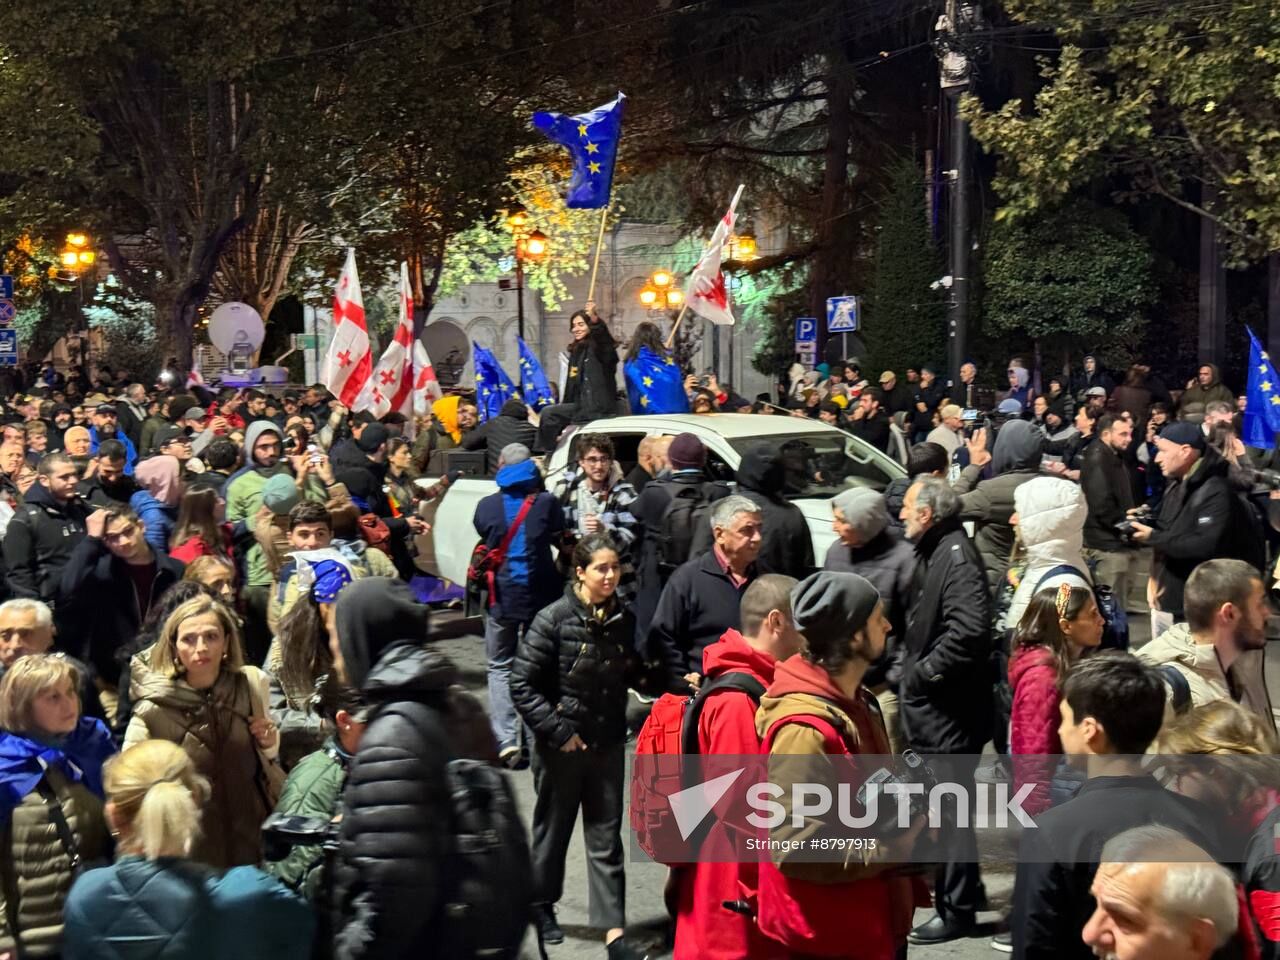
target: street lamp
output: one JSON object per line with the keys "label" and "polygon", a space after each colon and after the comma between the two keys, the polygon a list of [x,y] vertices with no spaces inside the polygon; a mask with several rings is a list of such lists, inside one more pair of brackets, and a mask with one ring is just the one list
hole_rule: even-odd
{"label": "street lamp", "polygon": [[652,273],[645,285],[640,291],[638,296],[642,305],[650,309],[665,309],[679,307],[683,300],[683,292],[674,286],[674,277],[672,273],[664,269],[658,269]]}
{"label": "street lamp", "polygon": [[524,290],[524,262],[540,262],[547,254],[549,247],[549,241],[546,235],[536,229],[526,232],[530,219],[526,210],[521,206],[517,205],[508,212],[507,222],[511,229],[515,243],[515,261],[517,304],[517,318],[518,336],[523,340],[525,331],[523,294]]}

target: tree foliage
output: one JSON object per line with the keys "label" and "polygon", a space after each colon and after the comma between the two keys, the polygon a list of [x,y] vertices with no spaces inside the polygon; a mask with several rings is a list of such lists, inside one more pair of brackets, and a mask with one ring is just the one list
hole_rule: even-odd
{"label": "tree foliage", "polygon": [[889,168],[879,205],[873,282],[866,306],[865,327],[862,334],[868,349],[867,370],[892,370],[901,374],[907,366],[941,360],[945,352],[944,325],[945,298],[930,288],[943,274],[942,258],[931,238],[924,205],[925,181],[922,169],[911,159],[902,159]]}
{"label": "tree foliage", "polygon": [[993,112],[984,111],[973,97],[966,104],[976,137],[1002,160],[996,187],[1004,202],[1001,216],[1026,216],[1060,201],[1079,186],[1109,177],[1119,197],[1156,196],[1215,220],[1237,262],[1280,247],[1280,25],[1273,5],[1262,3],[1219,3],[1212,0],[1082,0],[1064,5],[1050,0],[1008,0],[1006,7],[1016,19],[1028,24],[1049,24],[1065,47],[1042,67],[1045,84],[1030,104],[1012,100]]}
{"label": "tree foliage", "polygon": [[1136,341],[1143,331],[1146,311],[1156,299],[1158,288],[1153,269],[1154,257],[1146,241],[1134,231],[1122,214],[1077,201],[1043,212],[1033,220],[1007,220],[994,224],[988,242],[985,269],[984,329],[996,334],[1023,334],[1052,349],[1099,349]]}

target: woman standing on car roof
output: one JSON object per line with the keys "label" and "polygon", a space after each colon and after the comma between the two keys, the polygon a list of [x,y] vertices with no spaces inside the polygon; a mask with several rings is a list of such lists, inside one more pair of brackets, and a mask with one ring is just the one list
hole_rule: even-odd
{"label": "woman standing on car roof", "polygon": [[604,320],[599,317],[593,301],[587,301],[584,310],[577,311],[571,316],[570,327],[572,338],[567,349],[569,367],[562,403],[544,409],[541,413],[539,444],[543,451],[550,453],[563,429],[571,423],[583,423],[618,415],[619,409],[616,375],[618,360],[618,345]]}

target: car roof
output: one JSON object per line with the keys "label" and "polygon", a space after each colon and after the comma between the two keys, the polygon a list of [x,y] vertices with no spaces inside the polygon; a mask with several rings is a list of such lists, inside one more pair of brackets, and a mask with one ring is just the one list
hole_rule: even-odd
{"label": "car roof", "polygon": [[836,428],[817,419],[753,414],[714,413],[708,414],[639,415],[618,417],[595,422],[585,427],[583,431],[602,430],[634,430],[649,433],[676,434],[687,432],[698,434],[710,432],[731,440],[735,439],[776,435],[794,435],[800,433],[840,433]]}

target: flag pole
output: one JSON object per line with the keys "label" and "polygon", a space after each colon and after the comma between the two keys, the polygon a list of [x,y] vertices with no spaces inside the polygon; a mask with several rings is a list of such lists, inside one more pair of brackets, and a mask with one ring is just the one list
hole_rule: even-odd
{"label": "flag pole", "polygon": [[678,329],[683,317],[688,309],[687,299],[677,317],[670,334],[666,342],[666,346],[669,350],[672,346]]}
{"label": "flag pole", "polygon": [[594,291],[596,283],[599,262],[602,250],[603,234],[605,230],[607,215],[611,204],[607,203],[602,209],[595,254],[592,271],[587,300],[594,301]]}

